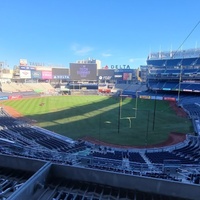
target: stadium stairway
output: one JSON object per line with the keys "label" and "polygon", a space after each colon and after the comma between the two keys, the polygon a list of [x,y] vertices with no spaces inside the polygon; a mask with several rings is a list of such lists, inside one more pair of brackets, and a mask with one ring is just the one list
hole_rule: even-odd
{"label": "stadium stairway", "polygon": [[149,169],[154,170],[155,168],[152,164],[150,160],[149,160],[145,154],[145,152],[140,152],[141,157],[142,157],[148,166]]}

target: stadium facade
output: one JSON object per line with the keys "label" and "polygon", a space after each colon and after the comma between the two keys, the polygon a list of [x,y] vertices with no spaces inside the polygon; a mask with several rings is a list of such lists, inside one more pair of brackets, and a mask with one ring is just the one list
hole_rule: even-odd
{"label": "stadium facade", "polygon": [[61,88],[63,92],[72,89],[80,89],[78,90],[87,89],[98,89],[99,85],[100,85],[99,91],[105,92],[106,93],[110,92],[114,84],[127,84],[136,83],[138,80],[137,73],[137,69],[132,69],[128,66],[114,66],[114,65],[110,67],[106,66],[102,68],[99,60],[90,59],[86,60],[81,60],[74,63],[69,63],[69,68],[58,66],[46,65],[43,63],[29,62],[25,59],[20,59],[19,65],[15,66],[13,70],[4,70],[7,68],[2,64],[1,68],[0,81],[2,83],[10,82],[21,83],[34,83],[47,82],[54,86]]}
{"label": "stadium facade", "polygon": [[148,71],[147,76],[147,80],[148,88],[152,90],[169,91],[175,91],[199,93],[200,91],[200,49],[188,49],[190,50],[176,51],[162,52],[152,53],[148,56],[147,61],[147,69]]}
{"label": "stadium facade", "polygon": [[[200,92],[200,64],[199,55],[199,49],[171,52],[159,52],[150,54],[147,59],[147,66],[141,66],[140,74],[132,69],[119,69],[99,68],[97,61],[71,63],[69,68],[55,67],[49,67],[34,63],[28,64],[25,59],[20,60],[20,65],[12,71],[1,71],[1,100],[18,98],[22,98],[26,95],[33,95],[34,90],[28,91],[33,85],[43,82],[64,84],[73,87],[78,86],[87,91],[91,85],[100,85],[103,92],[108,92],[112,90],[104,90],[107,86],[125,84],[122,92],[134,93],[139,89],[127,89],[127,85],[137,84],[139,79],[146,84],[147,90],[141,91],[140,98],[178,101],[193,121],[196,135],[187,135],[185,141],[174,145],[160,148],[138,149],[134,148],[126,149],[103,146],[80,140],[76,141],[38,127],[33,126],[26,122],[12,117],[1,107],[0,114],[0,199],[5,200],[50,199],[99,200],[113,199],[120,200],[126,199],[135,200],[198,200],[200,195],[200,100],[199,96]],[[19,92],[13,92],[5,93],[6,84],[15,89]],[[31,83],[22,93],[22,88]]]}

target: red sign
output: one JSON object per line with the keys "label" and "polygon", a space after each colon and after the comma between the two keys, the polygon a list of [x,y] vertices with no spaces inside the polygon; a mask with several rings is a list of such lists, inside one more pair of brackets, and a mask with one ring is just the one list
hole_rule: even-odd
{"label": "red sign", "polygon": [[9,96],[9,99],[12,100],[17,99],[21,99],[22,97],[22,95],[18,95],[14,96]]}

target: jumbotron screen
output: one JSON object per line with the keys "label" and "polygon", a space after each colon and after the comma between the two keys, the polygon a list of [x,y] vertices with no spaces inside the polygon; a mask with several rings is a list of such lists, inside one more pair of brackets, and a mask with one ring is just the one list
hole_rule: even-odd
{"label": "jumbotron screen", "polygon": [[90,64],[70,63],[70,79],[73,80],[96,80],[97,78],[97,64]]}

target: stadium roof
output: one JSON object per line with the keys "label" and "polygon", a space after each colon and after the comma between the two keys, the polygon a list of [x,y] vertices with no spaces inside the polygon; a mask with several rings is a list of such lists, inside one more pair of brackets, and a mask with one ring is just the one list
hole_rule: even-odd
{"label": "stadium roof", "polygon": [[173,59],[171,58],[175,59],[188,58],[196,58],[200,57],[200,48],[194,48],[196,49],[191,49],[175,51],[162,51],[151,53],[149,55],[147,59],[147,60],[164,59]]}

